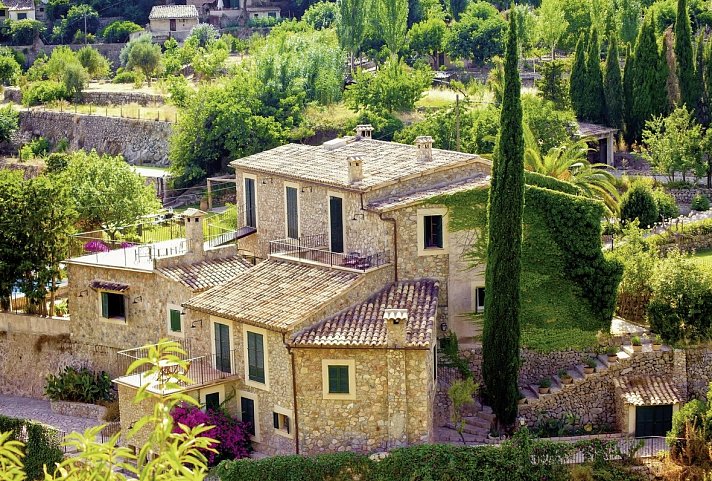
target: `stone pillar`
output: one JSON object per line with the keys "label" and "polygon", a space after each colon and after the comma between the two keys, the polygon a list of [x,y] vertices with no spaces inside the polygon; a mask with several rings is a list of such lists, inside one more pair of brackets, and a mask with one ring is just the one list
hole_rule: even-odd
{"label": "stone pillar", "polygon": [[203,243],[204,245],[203,224],[203,219],[206,213],[197,209],[189,208],[183,214],[183,218],[185,222],[185,226],[187,246],[186,259],[192,261],[203,259],[204,252]]}
{"label": "stone pillar", "polygon": [[402,349],[393,349],[389,348],[386,355],[387,359],[387,372],[388,428],[387,449],[405,446],[407,443],[407,422],[408,414],[407,410],[406,369],[405,351]]}
{"label": "stone pillar", "polygon": [[615,134],[612,132],[607,135],[607,157],[606,161],[607,165],[612,166],[614,165],[614,158],[615,142],[614,140]]}
{"label": "stone pillar", "polygon": [[674,382],[676,382],[681,395],[689,398],[688,388],[687,365],[687,355],[685,349],[674,349],[672,353],[673,357],[673,367],[672,378]]}

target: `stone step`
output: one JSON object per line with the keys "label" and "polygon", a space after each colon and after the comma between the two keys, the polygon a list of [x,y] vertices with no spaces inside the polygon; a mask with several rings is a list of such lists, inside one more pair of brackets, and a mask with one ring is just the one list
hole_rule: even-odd
{"label": "stone step", "polygon": [[489,429],[491,426],[491,421],[481,418],[477,416],[465,416],[464,419],[465,423],[472,426],[484,428]]}
{"label": "stone step", "polygon": [[488,410],[484,410],[484,409],[478,413],[477,414],[478,417],[485,420],[489,421],[491,423],[495,421],[496,417],[496,416],[492,411],[490,407]]}
{"label": "stone step", "polygon": [[595,358],[597,366],[596,367],[596,371],[594,372],[602,372],[607,370],[607,364],[604,364],[600,359],[596,358]]}
{"label": "stone step", "polygon": [[484,427],[474,426],[466,423],[463,427],[463,432],[471,435],[485,437],[487,436],[490,430],[490,427]]}
{"label": "stone step", "polygon": [[435,430],[435,438],[437,442],[456,443],[454,444],[462,443],[463,437],[466,443],[477,443],[482,444],[487,438],[487,433],[481,434],[474,434],[463,432],[462,436],[452,427],[444,426]]}
{"label": "stone step", "polygon": [[534,400],[539,398],[538,393],[534,391],[529,387],[527,386],[523,386],[520,391],[528,400]]}
{"label": "stone step", "polygon": [[493,412],[492,408],[489,406],[485,405],[481,405],[481,407],[480,411],[486,414],[492,414]]}

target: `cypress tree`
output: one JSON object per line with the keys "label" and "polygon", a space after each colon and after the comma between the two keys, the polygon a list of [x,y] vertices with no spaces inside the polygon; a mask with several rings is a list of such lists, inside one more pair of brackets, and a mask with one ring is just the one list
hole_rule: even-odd
{"label": "cypress tree", "polygon": [[588,46],[586,73],[585,103],[586,105],[584,119],[596,123],[604,123],[606,118],[605,113],[605,98],[600,58],[600,46],[597,29],[593,26]]}
{"label": "cypress tree", "polygon": [[695,54],[695,89],[697,100],[695,107],[695,114],[699,123],[705,126],[709,124],[708,99],[704,81],[705,59],[704,51],[705,49],[703,33],[698,36]]}
{"label": "cypress tree", "polygon": [[[705,45],[704,50],[704,68],[703,79],[704,77],[703,89],[708,100],[712,99],[712,41],[708,41]],[[711,119],[708,119],[708,123],[712,123],[712,113],[708,114]]]}
{"label": "cypress tree", "polygon": [[609,48],[607,55],[604,85],[606,109],[606,121],[609,126],[619,129],[623,127],[623,87],[620,68],[617,41],[615,37],[611,37]]}
{"label": "cypress tree", "polygon": [[576,45],[575,54],[570,77],[569,94],[573,110],[578,118],[585,118],[587,108],[586,105],[587,68],[585,54],[585,39],[582,33]]}
{"label": "cypress tree", "polygon": [[677,9],[677,15],[674,30],[675,37],[674,48],[676,63],[675,72],[678,78],[680,93],[680,104],[687,105],[688,109],[694,108],[698,99],[695,87],[695,75],[691,28],[689,15],[686,0],[678,0]]}
{"label": "cypress tree", "polygon": [[484,317],[483,342],[483,378],[492,407],[500,426],[509,426],[515,421],[519,394],[518,379],[520,360],[520,293],[522,218],[524,195],[524,149],[521,96],[521,83],[517,67],[518,61],[516,16],[511,15],[505,54],[504,75],[504,90],[500,118],[500,130],[497,140],[494,156],[488,207],[488,221],[489,225],[486,276],[488,299]]}
{"label": "cypress tree", "polygon": [[629,45],[626,50],[626,58],[623,75],[623,119],[625,127],[624,131],[625,139],[628,144],[632,144],[634,139],[630,127],[634,122],[632,115],[633,105],[633,76],[634,56]]}

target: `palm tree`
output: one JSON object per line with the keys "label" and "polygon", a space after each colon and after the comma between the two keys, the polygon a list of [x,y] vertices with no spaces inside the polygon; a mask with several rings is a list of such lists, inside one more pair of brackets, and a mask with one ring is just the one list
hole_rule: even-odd
{"label": "palm tree", "polygon": [[525,169],[534,172],[568,182],[576,186],[585,196],[602,200],[610,214],[618,213],[619,196],[616,186],[616,180],[608,165],[599,163],[592,164],[588,161],[587,156],[589,149],[587,139],[583,138],[565,143],[557,147],[551,148],[546,154],[542,154],[537,140],[529,127],[524,123],[525,154]]}

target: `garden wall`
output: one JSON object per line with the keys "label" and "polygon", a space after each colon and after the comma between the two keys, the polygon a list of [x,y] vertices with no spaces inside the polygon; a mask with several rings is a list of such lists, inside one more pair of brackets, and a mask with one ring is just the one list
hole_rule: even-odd
{"label": "garden wall", "polygon": [[20,112],[20,129],[36,136],[42,136],[54,143],[66,138],[70,143],[70,150],[83,149],[90,150],[94,149],[101,154],[122,155],[129,163],[162,166],[168,165],[168,142],[172,129],[172,124],[168,122],[152,121],[71,113],[29,110]]}
{"label": "garden wall", "polygon": [[[125,44],[121,43],[116,44],[92,44],[91,46],[96,49],[111,62],[113,70],[120,66],[119,55],[121,50]],[[29,66],[33,63],[41,52],[43,52],[47,55],[51,55],[51,52],[60,45],[43,45],[38,47],[30,46],[16,46],[10,47],[15,50],[21,52],[26,58]],[[72,44],[70,45],[65,45],[72,49],[71,50],[76,51],[86,46],[82,44]]]}
{"label": "garden wall", "polygon": [[706,399],[709,388],[712,381],[712,347],[702,347],[704,348],[690,349],[686,350],[687,358],[687,366],[688,396],[691,398]]}
{"label": "garden wall", "polygon": [[[104,106],[109,105],[117,105],[138,104],[142,106],[157,105],[163,105],[165,102],[165,97],[157,94],[151,94],[140,92],[124,92],[98,91],[92,90],[83,92],[79,101],[80,104],[88,104]],[[13,102],[19,104],[22,102],[22,93],[20,88],[16,87],[5,87],[3,91],[4,101]]]}
{"label": "garden wall", "polygon": [[698,188],[696,189],[665,189],[669,194],[673,195],[675,199],[678,204],[684,204],[688,205],[692,203],[693,198],[698,194],[701,194],[705,196],[709,199],[712,199],[712,189],[702,188]]}

